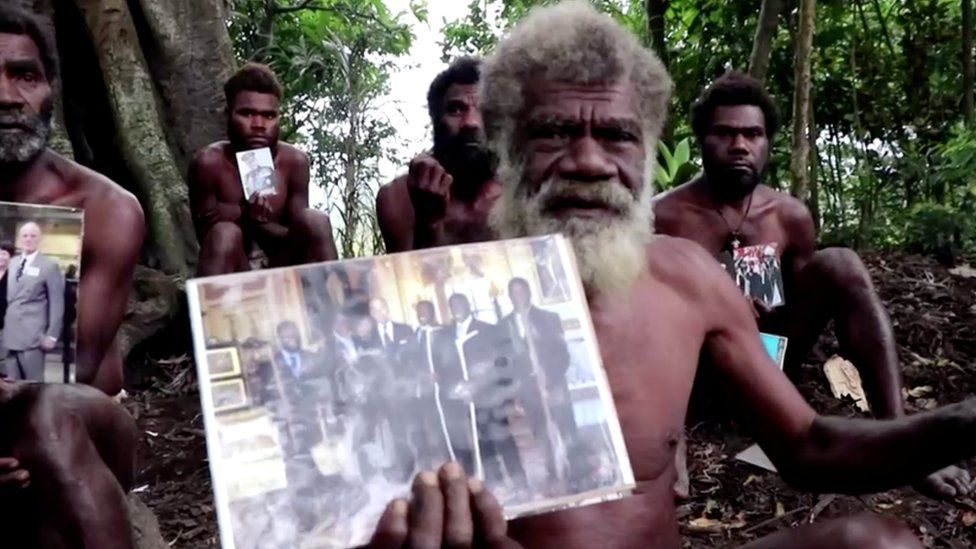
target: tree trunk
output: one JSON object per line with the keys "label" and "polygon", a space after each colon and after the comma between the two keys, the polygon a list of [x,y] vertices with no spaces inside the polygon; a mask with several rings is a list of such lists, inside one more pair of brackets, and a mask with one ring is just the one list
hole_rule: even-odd
{"label": "tree trunk", "polygon": [[669,0],[645,0],[645,8],[647,20],[647,31],[653,48],[666,68],[669,66],[669,59],[666,41],[666,21],[665,17],[669,4]]}
{"label": "tree trunk", "polygon": [[819,184],[818,180],[820,161],[819,163],[817,144],[817,131],[814,113],[814,98],[811,90],[810,98],[808,105],[808,119],[809,123],[808,132],[809,162],[809,195],[807,203],[813,220],[816,232],[819,233],[821,229],[821,216]]}
{"label": "tree trunk", "polygon": [[761,81],[765,80],[768,69],[773,39],[776,33],[779,17],[783,7],[783,0],[763,0],[760,11],[759,18],[753,44],[753,48],[750,56],[748,73]]}
{"label": "tree trunk", "polygon": [[133,20],[124,0],[75,0],[84,17],[99,59],[110,105],[116,118],[117,144],[126,163],[134,178],[148,220],[150,237],[155,245],[160,267],[165,273],[186,275],[195,259],[197,245],[189,212],[187,187],[167,143],[162,121],[159,115],[153,82],[141,49]]}
{"label": "tree trunk", "polygon": [[128,0],[150,72],[163,106],[161,114],[169,141],[181,173],[185,173],[190,159],[198,149],[225,137],[225,103],[221,86],[231,74],[236,64],[232,47],[226,28],[227,14],[223,1],[177,0]]}
{"label": "tree trunk", "polygon": [[963,111],[965,123],[968,127],[972,127],[974,108],[974,74],[973,51],[973,13],[972,0],[962,0],[962,55],[963,77]]}
{"label": "tree trunk", "polygon": [[794,62],[795,81],[793,107],[793,147],[791,161],[791,194],[802,200],[806,198],[809,182],[809,142],[808,135],[810,124],[811,61],[815,19],[816,0],[800,0],[800,10],[799,29],[796,40],[796,50]]}

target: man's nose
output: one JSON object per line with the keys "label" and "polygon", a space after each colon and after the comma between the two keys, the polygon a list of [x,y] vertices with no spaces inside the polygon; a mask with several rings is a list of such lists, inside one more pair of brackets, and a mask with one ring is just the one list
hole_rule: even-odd
{"label": "man's nose", "polygon": [[740,133],[735,133],[732,138],[729,149],[731,151],[743,153],[748,153],[748,149],[746,145],[746,139],[744,135]]}
{"label": "man's nose", "polygon": [[476,108],[468,108],[464,114],[461,124],[462,128],[470,128],[476,130],[481,130],[483,126],[482,117],[480,111]]}
{"label": "man's nose", "polygon": [[563,156],[558,165],[558,171],[564,178],[582,181],[593,182],[605,180],[616,175],[616,170],[614,165],[608,158],[605,151],[592,136],[585,136],[572,143],[567,154]]}
{"label": "man's nose", "polygon": [[19,91],[9,77],[0,70],[0,109],[5,109],[9,110],[22,108],[25,103]]}

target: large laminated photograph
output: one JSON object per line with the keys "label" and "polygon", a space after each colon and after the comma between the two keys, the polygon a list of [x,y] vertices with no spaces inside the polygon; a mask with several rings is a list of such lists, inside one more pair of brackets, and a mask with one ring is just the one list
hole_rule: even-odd
{"label": "large laminated photograph", "polygon": [[0,376],[12,379],[39,382],[73,382],[75,378],[76,332],[84,220],[81,209],[8,202],[0,202]]}
{"label": "large laminated photograph", "polygon": [[460,246],[191,280],[187,285],[212,474],[223,548],[242,549],[280,547],[320,548],[351,547],[367,542],[383,509],[394,498],[407,496],[414,475],[453,460],[484,481],[501,502],[509,518],[619,497],[633,488],[634,480],[569,242],[558,235]]}

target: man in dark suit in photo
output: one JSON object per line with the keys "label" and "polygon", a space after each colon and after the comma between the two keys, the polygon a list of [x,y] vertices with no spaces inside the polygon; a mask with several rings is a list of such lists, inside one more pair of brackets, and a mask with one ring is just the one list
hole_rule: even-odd
{"label": "man in dark suit in photo", "polygon": [[43,237],[39,224],[31,221],[23,224],[18,231],[18,247],[22,253],[11,262],[13,277],[7,281],[7,305],[4,322],[3,345],[8,352],[6,363],[6,373],[9,378],[23,380],[44,381],[45,354],[55,349],[61,334],[64,309],[64,279],[57,262],[38,251]]}
{"label": "man in dark suit in photo", "polygon": [[[455,381],[460,374],[466,382],[465,396],[474,400],[478,441],[486,480],[493,483],[503,483],[505,478],[501,468],[503,460],[509,478],[520,488],[527,489],[527,480],[516,444],[509,425],[509,420],[514,402],[514,382],[511,370],[510,343],[505,334],[494,325],[474,318],[468,298],[461,294],[452,294],[448,302],[453,322],[442,330],[449,345],[441,354],[451,358],[446,362],[451,376]],[[443,366],[438,372],[438,380],[442,377]]]}
{"label": "man in dark suit in photo", "polygon": [[551,476],[558,475],[557,461],[569,459],[564,449],[575,440],[577,430],[566,376],[570,363],[570,356],[560,317],[557,313],[546,311],[532,304],[532,296],[529,284],[525,279],[516,277],[509,282],[508,290],[514,311],[502,319],[501,326],[507,331],[512,343],[515,374],[519,381],[518,399],[522,405],[537,443],[546,448],[547,467]]}
{"label": "man in dark suit in photo", "polygon": [[406,324],[393,322],[390,317],[388,305],[384,298],[372,298],[369,303],[370,315],[374,322],[372,345],[376,348],[382,349],[386,353],[391,354],[404,344],[411,340],[414,331]]}
{"label": "man in dark suit in photo", "polygon": [[[315,464],[312,455],[312,448],[323,440],[324,405],[331,400],[330,371],[320,356],[303,348],[300,331],[295,321],[285,320],[276,326],[276,345],[270,360],[259,366],[258,374],[261,382],[259,391],[261,403],[271,411],[281,433],[286,463],[286,475],[289,491],[306,502],[315,500],[324,484],[324,479]],[[314,505],[296,505],[295,510],[300,529],[307,532],[314,527],[316,520]]]}

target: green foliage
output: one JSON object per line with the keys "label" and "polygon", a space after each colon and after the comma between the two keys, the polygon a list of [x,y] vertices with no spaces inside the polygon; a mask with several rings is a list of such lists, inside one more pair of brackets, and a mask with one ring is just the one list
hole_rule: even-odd
{"label": "green foliage", "polygon": [[946,257],[952,257],[961,252],[970,253],[976,252],[973,239],[976,234],[976,228],[971,215],[949,206],[928,202],[923,202],[913,206],[906,217],[902,247],[910,251]]}
{"label": "green foliage", "polygon": [[[957,234],[962,249],[973,248],[965,220],[973,219],[976,140],[959,126],[962,78],[961,9],[959,0],[821,0],[818,4],[814,47],[812,93],[817,136],[815,166],[819,201],[817,209],[824,241],[863,247],[919,247],[921,239],[931,238],[934,246],[946,237],[935,234]],[[688,110],[704,85],[729,69],[747,70],[761,2],[730,2],[723,0],[670,0],[665,13],[665,41],[674,88],[667,135],[690,135]],[[797,2],[787,0],[774,38],[766,84],[782,115],[783,129],[773,141],[766,183],[777,189],[786,181],[791,147],[789,130],[794,80],[793,68],[794,38],[797,31]],[[487,54],[500,36],[540,0],[474,0],[469,7],[471,16],[446,26],[442,43],[445,59],[459,53]],[[648,45],[646,2],[638,0],[593,1],[596,5],[636,33]],[[670,163],[684,157],[682,152],[662,146],[655,181],[660,188],[669,188],[688,177]]]}
{"label": "green foliage", "polygon": [[697,173],[698,167],[691,161],[691,138],[686,137],[676,144],[673,153],[664,142],[659,142],[658,146],[659,158],[655,173],[654,183],[658,191],[668,190],[684,183],[691,179]]}

